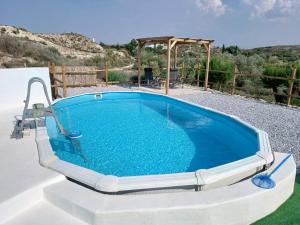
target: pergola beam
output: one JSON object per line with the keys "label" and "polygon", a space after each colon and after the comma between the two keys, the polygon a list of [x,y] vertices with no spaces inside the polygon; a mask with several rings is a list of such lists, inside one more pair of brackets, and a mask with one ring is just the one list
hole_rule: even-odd
{"label": "pergola beam", "polygon": [[177,38],[173,36],[164,36],[160,37],[155,37],[143,38],[139,38],[136,40],[140,42],[144,42],[147,44],[165,44],[167,45],[169,40],[173,41],[177,41],[179,45],[180,44],[204,44],[211,43],[215,40],[202,39],[196,38]]}
{"label": "pergola beam", "polygon": [[[171,45],[170,43],[170,49],[171,49],[176,45],[177,41],[175,40],[176,41],[171,40],[170,41]],[[173,43],[171,42],[173,41]]]}

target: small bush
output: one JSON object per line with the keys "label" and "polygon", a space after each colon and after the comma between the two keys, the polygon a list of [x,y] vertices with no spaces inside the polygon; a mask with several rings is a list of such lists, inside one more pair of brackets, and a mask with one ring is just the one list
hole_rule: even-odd
{"label": "small bush", "polygon": [[128,55],[126,51],[123,51],[121,52],[125,54],[125,57],[121,56],[115,51],[111,49],[107,49],[105,59],[108,64],[109,67],[117,67],[126,66],[130,64],[131,63],[131,59]]}
{"label": "small bush", "polygon": [[131,56],[135,56],[136,55],[136,51],[138,44],[136,40],[134,39],[132,39],[129,43],[125,45],[125,47],[128,52]]}
{"label": "small bush", "polygon": [[[226,83],[232,79],[233,71],[233,63],[227,59],[219,57],[213,57],[210,62],[210,68],[209,77],[209,81],[215,83],[217,86],[226,84]],[[205,76],[205,71],[203,70],[201,74],[202,78],[203,80]],[[204,63],[204,68],[206,68],[206,63]]]}
{"label": "small bush", "polygon": [[[278,77],[287,78],[291,76],[292,71],[291,67],[287,66],[277,66],[269,65],[264,67],[263,75],[275,77]],[[265,78],[263,76],[262,80],[266,87],[275,88],[280,85],[283,84],[287,85],[287,81],[281,80],[279,79]]]}
{"label": "small bush", "polygon": [[5,35],[1,36],[0,37],[0,51],[7,53],[15,57],[15,58],[24,57],[28,57],[32,58],[36,61],[35,64],[38,65],[42,66],[46,65],[50,61],[55,63],[56,64],[66,64],[68,61],[68,59],[61,55],[57,49],[52,47],[48,48],[43,45],[39,43],[37,43],[27,40],[24,38],[13,37]]}
{"label": "small bush", "polygon": [[76,59],[76,56],[67,55],[66,58],[69,59]]}
{"label": "small bush", "polygon": [[53,47],[49,47],[48,50],[51,54],[56,55],[60,55],[60,53],[59,53],[58,49],[57,49]]}
{"label": "small bush", "polygon": [[117,81],[121,83],[123,82],[127,82],[128,81],[128,77],[126,73],[117,71],[112,71],[108,72],[108,82],[115,82]]}
{"label": "small bush", "polygon": [[5,35],[0,37],[0,50],[3,52],[7,53],[16,57],[22,56],[26,48],[23,41],[21,41],[17,38]]}
{"label": "small bush", "polygon": [[[289,84],[287,80],[275,79],[266,77],[262,77],[262,81],[265,87],[270,88],[272,88],[275,99],[276,102],[285,103],[287,98],[281,95],[283,94],[287,95],[287,89]],[[287,66],[273,66],[267,65],[269,66],[265,66],[263,73],[264,75],[269,76],[283,78],[287,78],[291,76],[292,71],[291,67]]]}
{"label": "small bush", "polygon": [[296,79],[297,79],[294,83],[294,88],[298,90],[300,90],[300,63],[299,63],[295,65],[296,70],[297,68]]}
{"label": "small bush", "polygon": [[23,31],[26,32],[27,32],[27,29],[20,27],[18,29]]}
{"label": "small bush", "polygon": [[89,66],[97,66],[103,68],[104,68],[105,64],[105,59],[103,57],[99,56],[97,56],[89,58],[84,61],[84,65]]}
{"label": "small bush", "polygon": [[34,57],[34,53],[33,53],[32,49],[26,49],[23,55],[25,57]]}
{"label": "small bush", "polygon": [[[138,84],[138,75],[134,75],[130,77],[130,80],[131,82],[136,84],[137,82]],[[145,76],[143,75],[141,75],[141,81],[145,80]]]}
{"label": "small bush", "polygon": [[46,61],[57,62],[57,64],[63,64],[64,59],[63,59],[62,55],[58,52],[58,50],[52,47],[48,48],[43,48],[38,51],[35,57],[36,60],[41,61]]}
{"label": "small bush", "polygon": [[14,34],[19,34],[20,32],[18,28],[17,29],[12,31]]}

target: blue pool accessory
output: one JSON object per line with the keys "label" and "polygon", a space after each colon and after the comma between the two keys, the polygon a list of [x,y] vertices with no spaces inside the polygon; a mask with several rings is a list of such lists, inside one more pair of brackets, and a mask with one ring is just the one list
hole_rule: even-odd
{"label": "blue pool accessory", "polygon": [[82,135],[81,131],[77,130],[74,130],[66,132],[65,136],[71,139],[77,139],[82,137]]}
{"label": "blue pool accessory", "polygon": [[252,183],[257,186],[261,188],[267,189],[271,189],[275,187],[276,185],[275,181],[270,177],[288,160],[291,155],[290,153],[286,158],[283,159],[281,163],[277,165],[275,169],[269,174],[266,174],[268,173],[258,175],[252,178]]}
{"label": "blue pool accessory", "polygon": [[95,93],[95,99],[102,99],[102,94],[101,93],[97,93],[96,95]]}

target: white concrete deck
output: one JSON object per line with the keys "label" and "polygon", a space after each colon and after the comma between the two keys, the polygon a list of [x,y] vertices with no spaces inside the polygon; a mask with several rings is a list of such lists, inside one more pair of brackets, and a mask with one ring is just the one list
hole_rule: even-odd
{"label": "white concrete deck", "polygon": [[0,189],[0,223],[5,219],[18,213],[32,206],[43,199],[42,188],[50,183],[65,179],[62,175],[41,167],[38,163],[38,154],[35,141],[35,131],[31,130],[31,135],[19,140],[11,139],[10,136],[13,130],[14,115],[21,115],[23,108],[18,108],[16,109],[5,110],[0,112],[0,152],[1,156],[0,165],[0,180],[1,184]]}
{"label": "white concrete deck", "polygon": [[45,169],[38,164],[38,153],[36,150],[35,135],[34,130],[31,130],[31,135],[19,140],[11,139],[10,137],[13,127],[14,118],[13,115],[20,114],[20,110],[10,110],[0,114],[0,139],[1,147],[0,151],[1,157],[0,169],[1,183],[0,202],[9,199],[33,186],[35,186],[51,179],[59,177],[60,175],[52,171]]}
{"label": "white concrete deck", "polygon": [[43,225],[47,224],[58,225],[83,225],[87,224],[82,221],[71,216],[67,213],[50,204],[45,201],[41,201],[35,205],[31,208],[21,213],[17,216],[5,223],[3,224],[6,225]]}

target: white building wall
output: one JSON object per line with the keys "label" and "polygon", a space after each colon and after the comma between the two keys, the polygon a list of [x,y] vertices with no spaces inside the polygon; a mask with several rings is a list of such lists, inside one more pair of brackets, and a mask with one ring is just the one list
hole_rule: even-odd
{"label": "white building wall", "polygon": [[[27,85],[30,78],[35,77],[40,77],[45,81],[50,99],[51,101],[51,88],[49,75],[49,71],[47,67],[37,67],[35,68],[20,68],[0,69],[0,111],[8,110],[14,108],[19,108],[24,106],[24,102],[23,102],[26,98],[27,89]],[[44,103],[47,107],[47,102],[44,94],[42,85],[38,83],[33,83],[31,91],[31,98],[29,106],[31,108],[32,103]]]}

